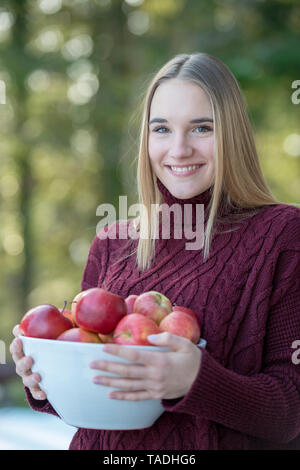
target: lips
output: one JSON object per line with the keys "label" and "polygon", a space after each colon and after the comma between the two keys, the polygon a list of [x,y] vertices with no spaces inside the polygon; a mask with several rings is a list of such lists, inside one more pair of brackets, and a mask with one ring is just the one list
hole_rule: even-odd
{"label": "lips", "polygon": [[[184,177],[189,176],[201,170],[201,168],[205,165],[203,164],[198,164],[196,165],[201,165],[197,168],[192,170],[187,171],[177,172],[172,170],[171,166],[167,166],[167,170],[174,176],[180,177]],[[179,168],[189,167],[187,165],[181,166],[178,165]],[[190,166],[192,166],[193,165],[189,165]]]}
{"label": "lips", "polygon": [[192,166],[198,165],[202,165],[206,163],[204,162],[195,162],[197,163],[183,164],[174,164],[170,165],[166,164],[165,166],[170,167],[174,166],[175,167],[182,168]]}

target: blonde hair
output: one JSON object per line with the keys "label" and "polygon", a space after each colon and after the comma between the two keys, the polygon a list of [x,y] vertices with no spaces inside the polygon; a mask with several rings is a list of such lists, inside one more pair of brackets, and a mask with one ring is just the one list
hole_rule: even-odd
{"label": "blonde hair", "polygon": [[[158,212],[151,212],[151,208],[159,206],[162,202],[162,196],[157,186],[155,173],[153,173],[148,153],[148,127],[152,98],[159,85],[167,80],[175,78],[196,83],[207,93],[212,105],[215,137],[215,177],[212,196],[209,206],[209,216],[206,224],[204,237],[203,260],[208,260],[211,241],[218,216],[218,208],[223,201],[228,208],[255,208],[278,203],[270,191],[261,171],[251,126],[243,97],[237,81],[227,66],[218,59],[206,53],[194,53],[192,54],[179,54],[165,64],[156,74],[149,85],[142,104],[143,113],[142,118],[139,148],[137,160],[137,181],[139,202],[145,210],[135,221],[135,228],[141,234],[147,233],[155,235],[158,222]],[[147,238],[140,236],[138,241],[136,263],[140,271],[148,270],[155,255],[155,237],[151,236]],[[252,216],[254,212],[249,212],[246,216]]]}

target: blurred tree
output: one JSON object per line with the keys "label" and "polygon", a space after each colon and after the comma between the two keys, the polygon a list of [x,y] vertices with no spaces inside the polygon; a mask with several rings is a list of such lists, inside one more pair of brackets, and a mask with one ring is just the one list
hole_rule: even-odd
{"label": "blurred tree", "polygon": [[0,122],[0,174],[1,216],[0,278],[3,284],[0,294],[0,336],[9,343],[13,326],[29,307],[42,303],[52,303],[62,307],[64,300],[71,300],[80,288],[80,282],[89,247],[99,221],[95,210],[102,202],[114,204],[118,216],[119,195],[128,194],[128,204],[136,202],[135,169],[133,162],[138,149],[139,118],[135,113],[147,84],[163,63],[178,53],[201,51],[213,54],[225,62],[237,77],[245,96],[253,125],[263,171],[276,197],[288,203],[299,202],[300,166],[299,106],[291,102],[292,82],[300,78],[299,48],[300,6],[297,0],[215,0],[208,2],[200,0],[2,0],[0,7],[0,78],[6,83],[7,95],[6,105],[1,105]]}
{"label": "blurred tree", "polygon": [[[21,220],[20,234],[23,239],[24,253],[23,264],[19,276],[19,281],[14,287],[18,293],[20,311],[26,311],[28,307],[27,297],[33,286],[33,271],[32,266],[34,261],[32,231],[31,199],[32,187],[33,183],[30,156],[31,152],[30,146],[26,139],[19,138],[15,144],[15,161],[16,171],[20,182],[19,201],[20,220]],[[21,137],[23,132],[23,128],[30,111],[27,106],[27,91],[25,83],[26,78],[34,66],[32,59],[24,47],[28,40],[28,36],[26,24],[27,1],[20,2],[16,0],[12,0],[11,5],[14,15],[14,23],[12,27],[12,38],[10,55],[6,55],[7,62],[6,66],[9,70],[11,78],[11,91],[13,95],[15,110],[14,128],[13,131],[15,135]]]}

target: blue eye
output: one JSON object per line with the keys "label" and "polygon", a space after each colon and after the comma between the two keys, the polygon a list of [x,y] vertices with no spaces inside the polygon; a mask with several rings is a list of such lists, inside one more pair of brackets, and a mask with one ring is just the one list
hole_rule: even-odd
{"label": "blue eye", "polygon": [[[200,134],[208,133],[208,132],[212,131],[212,128],[208,126],[197,126],[197,127],[193,129],[193,132]],[[167,133],[170,130],[164,126],[160,126],[158,127],[153,129],[153,132],[163,134]],[[197,130],[201,129],[200,130],[200,131]]]}
{"label": "blue eye", "polygon": [[167,129],[166,127],[162,126],[159,127],[155,128],[153,131],[157,133],[163,133],[165,132],[160,132]]}
{"label": "blue eye", "polygon": [[[199,126],[194,129],[204,129],[204,132],[203,133],[206,133],[212,130],[210,127],[206,126]],[[203,132],[195,132],[197,133],[201,133]]]}

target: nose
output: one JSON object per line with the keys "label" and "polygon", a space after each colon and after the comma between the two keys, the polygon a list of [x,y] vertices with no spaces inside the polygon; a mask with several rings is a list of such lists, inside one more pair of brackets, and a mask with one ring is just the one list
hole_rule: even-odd
{"label": "nose", "polygon": [[170,157],[177,158],[190,157],[192,153],[192,148],[189,142],[187,137],[183,135],[177,135],[173,137],[170,147],[169,154]]}

